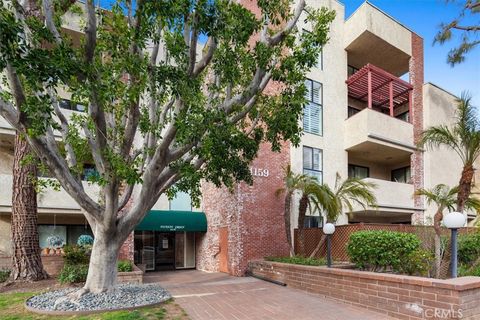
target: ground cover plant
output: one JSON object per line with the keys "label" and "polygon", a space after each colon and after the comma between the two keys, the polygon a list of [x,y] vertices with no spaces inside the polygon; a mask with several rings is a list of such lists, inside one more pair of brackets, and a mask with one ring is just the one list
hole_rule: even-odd
{"label": "ground cover plant", "polygon": [[307,257],[297,256],[293,256],[291,257],[266,257],[265,260],[269,261],[285,263],[304,265],[319,266],[326,265],[326,260],[324,259],[320,259]]}

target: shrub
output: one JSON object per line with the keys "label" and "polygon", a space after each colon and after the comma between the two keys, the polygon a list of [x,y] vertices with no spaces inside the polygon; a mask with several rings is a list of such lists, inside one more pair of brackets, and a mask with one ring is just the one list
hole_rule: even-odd
{"label": "shrub", "polygon": [[292,257],[266,257],[265,260],[269,261],[287,263],[303,265],[310,265],[315,266],[326,265],[326,263],[325,259],[308,258],[306,257],[299,256],[296,256]]}
{"label": "shrub", "polygon": [[0,283],[5,282],[9,277],[11,272],[12,271],[4,269],[6,270],[0,270]]}
{"label": "shrub", "polygon": [[65,264],[59,275],[59,278],[58,278],[61,283],[72,283],[85,282],[87,277],[88,269],[88,265],[86,264],[81,264],[71,265]]}
{"label": "shrub", "polygon": [[356,264],[357,268],[375,271],[379,271],[391,269],[399,273],[402,269],[402,265],[407,261],[409,256],[419,249],[420,245],[420,240],[415,234],[387,231],[360,231],[351,234],[347,247],[347,251],[351,262]]}
{"label": "shrub", "polygon": [[458,258],[460,263],[467,264],[471,264],[475,262],[480,256],[480,232],[473,232],[475,233],[464,234],[459,236],[458,245]]}
{"label": "shrub", "polygon": [[118,262],[117,267],[118,272],[132,272],[133,270],[133,265],[131,261],[127,260],[121,260],[119,261]]}
{"label": "shrub", "polygon": [[77,245],[85,247],[85,246],[89,246],[93,245],[93,241],[94,241],[93,237],[89,235],[80,235],[77,241]]}
{"label": "shrub", "polygon": [[400,268],[400,272],[410,275],[429,276],[434,264],[434,254],[427,250],[421,249],[417,249],[406,256],[402,261]]}
{"label": "shrub", "polygon": [[70,245],[66,245],[64,248],[64,254],[63,258],[66,266],[67,265],[88,264],[90,259],[90,251],[86,248],[82,246]]}

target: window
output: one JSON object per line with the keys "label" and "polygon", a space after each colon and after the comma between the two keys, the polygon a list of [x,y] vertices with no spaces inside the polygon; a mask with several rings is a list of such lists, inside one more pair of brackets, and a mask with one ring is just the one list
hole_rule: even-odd
{"label": "window", "polygon": [[353,66],[349,65],[348,64],[347,71],[348,77],[349,77],[358,71],[359,71],[359,69]]}
{"label": "window", "polygon": [[56,236],[60,237],[63,241],[63,245],[67,244],[70,245],[75,245],[80,235],[86,234],[93,237],[93,233],[88,225],[38,225],[39,240],[40,248],[44,248],[49,247],[47,239],[51,236]]}
{"label": "window", "polygon": [[323,227],[323,217],[319,216],[305,216],[304,224],[304,228],[318,228]]}
{"label": "window", "polygon": [[319,183],[323,183],[323,171],[322,173],[323,165],[323,155],[322,150],[305,146],[303,148],[303,170],[304,174],[308,175],[317,179]]}
{"label": "window", "polygon": [[[319,54],[317,61],[315,65],[315,67],[321,70],[323,70],[323,48],[322,48]],[[311,34],[311,32],[305,29],[302,29],[302,34]]]}
{"label": "window", "polygon": [[70,100],[65,99],[61,99],[59,102],[59,104],[61,108],[75,111],[85,112],[86,110],[86,109],[85,105],[79,104],[76,103]]}
{"label": "window", "polygon": [[406,166],[408,167],[405,167],[397,169],[391,171],[391,181],[395,182],[406,183],[410,183],[411,179],[411,170],[410,166]]}
{"label": "window", "polygon": [[360,110],[352,107],[350,106],[348,106],[348,118],[349,118],[354,115],[358,113],[359,111],[360,113]]}
{"label": "window", "polygon": [[323,135],[323,109],[322,105],[323,95],[322,84],[318,82],[307,79],[305,83],[307,90],[306,95],[307,103],[304,108],[303,119],[303,127],[304,131],[310,133],[319,135]]}
{"label": "window", "polygon": [[192,211],[192,207],[190,195],[187,193],[179,191],[171,201],[170,199],[170,210],[179,211]]}
{"label": "window", "polygon": [[361,179],[368,178],[369,176],[369,168],[367,167],[350,164],[348,166],[348,177],[351,178],[356,178]]}
{"label": "window", "polygon": [[396,118],[404,121],[409,122],[409,112],[407,111],[405,112],[404,112],[396,116]]}

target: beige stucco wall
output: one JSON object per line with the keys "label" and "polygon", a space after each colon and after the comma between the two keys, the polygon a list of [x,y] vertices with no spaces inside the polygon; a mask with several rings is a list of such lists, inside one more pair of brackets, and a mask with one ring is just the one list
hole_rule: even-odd
{"label": "beige stucco wall", "polygon": [[[392,142],[391,143],[375,139],[375,143],[383,144],[404,150],[409,151],[414,147],[413,142],[413,124],[391,117],[388,115],[366,108],[353,116],[344,121],[345,149],[347,149],[364,142],[373,140],[368,136],[373,135],[383,138]],[[410,148],[392,144],[393,143],[397,143],[409,146]]]}
{"label": "beige stucco wall", "polygon": [[362,34],[363,32],[368,31],[392,45],[410,56],[412,51],[411,42],[411,33],[408,29],[377,9],[371,4],[366,1],[348,18],[345,24],[345,30],[344,43],[346,47]]}
{"label": "beige stucco wall", "polygon": [[[320,1],[308,1],[308,5],[317,8],[324,6],[336,11],[336,16],[329,33],[330,40],[323,50],[323,70],[315,67],[307,74],[307,78],[320,82],[323,86],[323,136],[305,133],[298,148],[291,147],[291,164],[293,172],[303,173],[303,145],[323,150],[323,181],[333,187],[337,171],[343,178],[347,178],[347,154],[343,146],[343,123],[347,116],[347,88],[345,82],[347,75],[347,59],[343,44],[344,30],[344,5],[334,0],[322,0]],[[298,207],[293,205],[291,223],[293,228],[297,228]],[[345,214],[338,219],[338,224],[344,224],[349,222]],[[309,25],[304,25],[304,19],[300,18],[299,29],[310,29]]]}
{"label": "beige stucco wall", "polygon": [[[438,184],[442,183],[452,187],[458,184],[461,172],[462,166],[461,162],[458,156],[451,150],[442,147],[437,149],[426,149],[424,156],[425,188],[431,188]],[[442,124],[449,126],[455,121],[454,117],[456,106],[455,101],[456,97],[450,93],[430,83],[426,83],[423,88],[424,129]],[[436,209],[434,205],[426,206],[425,217],[427,223],[430,223]]]}

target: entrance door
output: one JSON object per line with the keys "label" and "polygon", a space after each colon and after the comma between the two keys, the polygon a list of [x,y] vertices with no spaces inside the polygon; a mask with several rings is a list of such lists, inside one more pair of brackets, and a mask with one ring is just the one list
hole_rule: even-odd
{"label": "entrance door", "polygon": [[218,255],[219,259],[219,270],[220,272],[229,273],[228,266],[228,227],[222,227],[220,228],[219,229],[219,250],[220,250]]}
{"label": "entrance door", "polygon": [[156,232],[155,261],[155,270],[163,270],[174,269],[175,263],[175,233],[171,232]]}

